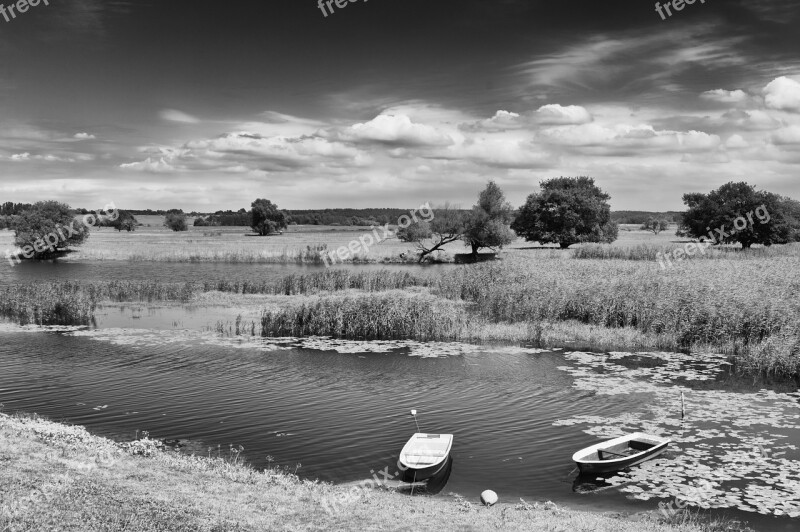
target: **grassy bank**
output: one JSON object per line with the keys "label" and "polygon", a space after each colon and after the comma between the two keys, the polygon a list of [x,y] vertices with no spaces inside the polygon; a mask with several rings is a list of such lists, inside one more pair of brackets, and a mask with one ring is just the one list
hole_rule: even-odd
{"label": "grassy bank", "polygon": [[237,460],[183,456],[171,451],[158,451],[151,440],[122,445],[88,434],[83,428],[57,424],[38,418],[0,416],[0,530],[6,532],[60,530],[190,531],[311,530],[551,530],[635,532],[684,532],[730,530],[725,523],[703,524],[692,518],[681,524],[660,523],[655,513],[630,516],[618,516],[566,510],[551,504],[501,504],[489,509],[459,498],[414,497],[377,489],[356,490],[305,480],[280,470],[255,471]]}

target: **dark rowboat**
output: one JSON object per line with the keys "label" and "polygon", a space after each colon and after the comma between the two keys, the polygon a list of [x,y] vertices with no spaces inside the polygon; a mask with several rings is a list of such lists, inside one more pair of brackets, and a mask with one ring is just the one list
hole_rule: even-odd
{"label": "dark rowboat", "polygon": [[664,452],[671,440],[658,436],[641,433],[636,433],[599,443],[576,452],[573,457],[580,470],[581,474],[594,474],[614,472],[636,465],[653,458]]}

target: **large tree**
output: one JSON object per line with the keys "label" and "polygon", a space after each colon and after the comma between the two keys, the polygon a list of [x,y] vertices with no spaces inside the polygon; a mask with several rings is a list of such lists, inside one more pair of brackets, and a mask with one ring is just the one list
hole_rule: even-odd
{"label": "large tree", "polygon": [[288,226],[289,218],[287,214],[279,209],[277,205],[266,199],[258,199],[251,204],[251,217],[252,229],[262,236],[265,236],[286,228]]}
{"label": "large tree", "polygon": [[513,208],[506,200],[504,194],[494,181],[490,181],[479,196],[478,202],[466,217],[464,227],[463,241],[467,246],[471,247],[473,256],[477,256],[479,250],[483,248],[500,249],[514,241],[515,236],[510,227],[513,216]]}
{"label": "large tree", "polygon": [[35,204],[27,210],[22,211],[13,223],[15,234],[15,243],[22,251],[22,255],[28,258],[42,259],[51,257],[65,250],[71,246],[76,246],[84,243],[89,236],[89,230],[86,224],[79,222],[76,218],[75,212],[68,205],[54,201],[44,201]]}
{"label": "large tree", "polygon": [[707,194],[699,193],[687,193],[682,198],[688,208],[681,218],[677,235],[712,241],[716,245],[739,243],[745,250],[756,244],[769,245],[787,243],[796,239],[798,231],[797,205],[794,201],[766,191],[759,191],[745,182],[730,182]]}
{"label": "large tree", "polygon": [[610,243],[617,239],[618,227],[611,219],[609,200],[610,196],[601,190],[590,177],[560,177],[544,181],[540,185],[540,191],[529,196],[511,227],[519,235],[530,241],[542,244],[557,243],[565,249],[574,244],[591,242],[598,243]]}

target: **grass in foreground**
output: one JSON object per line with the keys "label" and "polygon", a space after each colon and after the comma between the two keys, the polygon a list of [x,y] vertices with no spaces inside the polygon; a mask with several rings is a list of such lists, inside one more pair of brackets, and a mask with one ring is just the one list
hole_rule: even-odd
{"label": "grass in foreground", "polygon": [[655,514],[617,516],[566,510],[551,504],[498,505],[488,509],[457,498],[412,497],[382,490],[359,490],[355,498],[347,488],[305,480],[278,470],[256,471],[242,464],[219,459],[202,458],[155,450],[151,440],[121,445],[89,434],[84,428],[57,424],[35,417],[0,416],[0,530],[7,532],[60,530],[65,531],[144,531],[359,530],[551,530],[627,532],[713,532],[733,529],[724,523],[705,524],[696,518],[677,524],[661,523]]}

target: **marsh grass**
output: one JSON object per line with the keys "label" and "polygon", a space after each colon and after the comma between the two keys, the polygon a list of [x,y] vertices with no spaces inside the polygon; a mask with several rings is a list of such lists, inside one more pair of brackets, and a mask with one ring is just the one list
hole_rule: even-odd
{"label": "marsh grass", "polygon": [[22,324],[61,325],[88,325],[98,302],[190,302],[208,293],[295,297],[280,302],[279,308],[265,311],[257,327],[237,327],[241,334],[286,335],[327,335],[345,338],[440,340],[501,340],[525,341],[541,345],[597,341],[597,346],[728,353],[740,368],[781,377],[800,373],[800,271],[796,245],[777,250],[725,253],[730,259],[686,261],[662,270],[656,262],[614,259],[569,260],[565,255],[509,254],[500,262],[432,270],[359,272],[333,268],[318,273],[289,275],[277,281],[228,281],[176,284],[154,282],[60,283],[6,287],[0,294],[0,316]]}
{"label": "marsh grass", "polygon": [[393,290],[374,293],[351,292],[307,298],[282,309],[264,311],[261,320],[261,335],[271,337],[328,336],[336,338],[376,340],[413,339],[422,341],[452,339],[459,338],[468,318],[463,304],[436,297],[426,293]]}
{"label": "marsh grass", "polygon": [[97,304],[97,300],[91,292],[87,292],[82,285],[74,283],[51,283],[49,284],[33,284],[18,286],[5,286],[0,292],[0,316],[22,325],[88,325],[92,321]]}
{"label": "marsh grass", "polygon": [[[618,246],[598,244],[587,244],[576,247],[572,252],[572,259],[645,261],[656,262],[660,260],[667,266],[663,255],[677,250],[683,250],[689,242],[681,243],[676,242],[666,243],[659,244],[645,243],[628,246]],[[767,258],[786,257],[795,257],[800,258],[800,246],[796,244],[782,246],[760,247],[743,250],[739,247],[723,246],[704,248],[702,252],[697,249],[693,249],[693,255],[684,255],[685,260],[755,260]],[[671,259],[673,264],[680,261]]]}

